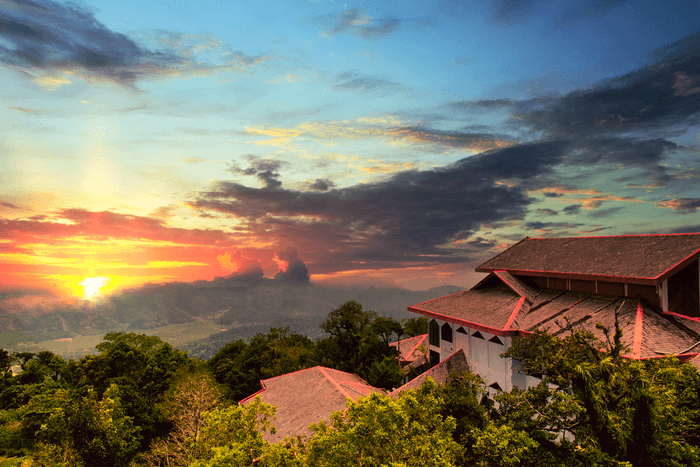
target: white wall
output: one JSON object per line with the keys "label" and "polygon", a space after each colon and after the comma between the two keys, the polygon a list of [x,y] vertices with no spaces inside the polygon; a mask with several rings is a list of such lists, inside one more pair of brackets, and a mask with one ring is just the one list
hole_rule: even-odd
{"label": "white wall", "polygon": [[[443,361],[459,350],[463,350],[472,371],[480,375],[488,386],[496,382],[503,391],[510,391],[514,386],[523,389],[538,385],[541,379],[523,374],[521,365],[509,358],[503,358],[499,355],[506,352],[511,345],[512,337],[499,336],[483,331],[478,331],[483,338],[476,337],[477,330],[462,326],[467,331],[467,335],[456,332],[461,325],[450,323],[453,331],[453,342],[451,343],[440,340],[440,346],[430,346],[430,349],[440,353],[440,361]],[[436,319],[437,324],[441,328],[446,321]],[[494,338],[498,339],[501,343],[496,342]]]}

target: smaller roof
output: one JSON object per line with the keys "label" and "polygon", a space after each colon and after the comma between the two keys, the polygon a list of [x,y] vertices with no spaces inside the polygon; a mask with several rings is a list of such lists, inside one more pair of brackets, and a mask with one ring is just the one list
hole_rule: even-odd
{"label": "smaller roof", "polygon": [[323,420],[328,421],[332,412],[345,410],[347,398],[356,400],[360,397],[369,395],[374,392],[385,394],[383,390],[369,385],[356,375],[325,367],[317,366],[261,381],[262,390],[240,401],[240,405],[248,403],[258,396],[264,402],[277,407],[276,419],[273,423],[277,430],[276,434],[264,433],[265,439],[272,444],[289,437],[300,435],[310,435],[309,425]]}
{"label": "smaller roof", "polygon": [[400,355],[399,359],[402,364],[409,364],[425,356],[425,347],[427,344],[426,340],[429,334],[423,334],[394,342],[389,345],[398,349]]}
{"label": "smaller roof", "polygon": [[450,381],[450,376],[469,370],[469,366],[464,352],[460,349],[449,357],[407,383],[391,392],[389,396],[396,397],[403,391],[420,388],[425,380],[429,377],[439,384],[444,384]]}
{"label": "smaller roof", "polygon": [[526,238],[477,267],[476,272],[492,272],[502,270],[513,274],[542,276],[657,285],[670,276],[700,256],[700,232],[687,234],[633,235],[598,237],[553,238]]}
{"label": "smaller roof", "polygon": [[413,306],[409,306],[408,310],[431,317],[442,319],[465,326],[490,332],[497,329],[502,335],[517,334],[517,331],[508,332],[512,322],[512,317],[516,315],[525,303],[526,299],[511,289],[490,289],[474,289],[453,294],[424,302]]}

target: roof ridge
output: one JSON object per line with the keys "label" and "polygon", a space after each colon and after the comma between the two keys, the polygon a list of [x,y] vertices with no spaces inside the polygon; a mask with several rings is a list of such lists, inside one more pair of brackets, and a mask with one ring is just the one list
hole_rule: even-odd
{"label": "roof ridge", "polygon": [[320,366],[314,368],[318,368],[322,375],[341,393],[346,399],[349,398],[353,400],[354,400],[340,385],[337,381],[336,381],[326,372],[326,368]]}

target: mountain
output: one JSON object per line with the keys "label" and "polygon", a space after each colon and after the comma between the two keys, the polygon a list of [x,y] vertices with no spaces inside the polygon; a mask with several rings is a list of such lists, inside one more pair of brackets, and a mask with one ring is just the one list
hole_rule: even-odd
{"label": "mountain", "polygon": [[312,338],[321,337],[322,332],[319,326],[329,312],[352,299],[381,315],[394,317],[399,320],[416,316],[406,310],[407,306],[461,290],[456,287],[446,286],[423,291],[415,291],[397,288],[324,287],[307,281],[297,282],[265,278],[259,270],[245,275],[220,278],[211,281],[150,285],[117,293],[97,303],[83,301],[72,305],[61,302],[46,292],[0,293],[0,344],[7,343],[11,333],[15,341],[25,339],[35,342],[103,334],[112,331],[124,331],[159,335],[159,329],[167,328],[171,333],[179,325],[209,323],[210,330],[202,341],[187,346],[195,356],[203,356],[228,341],[251,336],[258,332],[267,332],[270,327],[289,326],[292,330]]}

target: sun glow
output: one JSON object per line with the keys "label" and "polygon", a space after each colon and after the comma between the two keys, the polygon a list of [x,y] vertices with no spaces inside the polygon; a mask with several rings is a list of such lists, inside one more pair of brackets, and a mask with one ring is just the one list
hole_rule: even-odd
{"label": "sun glow", "polygon": [[78,283],[82,285],[84,289],[84,297],[87,299],[94,298],[98,295],[101,288],[106,285],[109,280],[109,277],[89,277]]}

